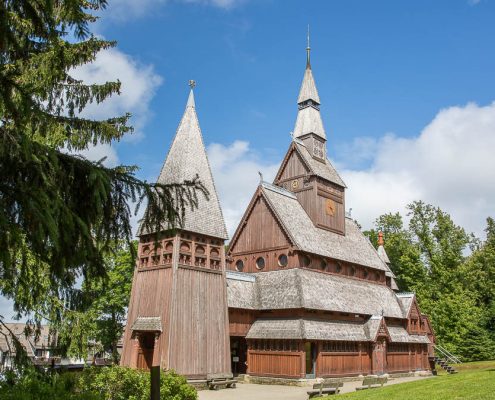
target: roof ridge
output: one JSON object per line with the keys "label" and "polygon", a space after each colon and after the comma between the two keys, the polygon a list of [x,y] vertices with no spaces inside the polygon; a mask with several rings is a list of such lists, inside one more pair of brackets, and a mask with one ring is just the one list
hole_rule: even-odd
{"label": "roof ridge", "polygon": [[296,195],[292,192],[282,187],[271,184],[265,181],[261,182],[262,187],[267,188],[265,189],[271,190],[278,193],[297,200],[297,199]]}

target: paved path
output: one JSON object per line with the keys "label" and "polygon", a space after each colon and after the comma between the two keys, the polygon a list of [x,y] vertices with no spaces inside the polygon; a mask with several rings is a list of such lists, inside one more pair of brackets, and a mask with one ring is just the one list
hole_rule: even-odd
{"label": "paved path", "polygon": [[[307,392],[310,388],[309,386],[303,387],[275,385],[266,385],[238,383],[236,389],[222,389],[218,391],[208,390],[199,391],[199,400],[308,400]],[[362,381],[354,381],[350,382],[345,382],[343,387],[340,393],[354,392],[356,387],[361,385]],[[429,378],[429,377],[408,377],[402,378],[390,379],[386,385],[389,385]]]}

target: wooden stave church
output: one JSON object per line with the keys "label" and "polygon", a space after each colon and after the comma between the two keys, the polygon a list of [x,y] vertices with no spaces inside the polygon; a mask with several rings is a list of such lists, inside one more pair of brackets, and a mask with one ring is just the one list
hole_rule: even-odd
{"label": "wooden stave church", "polygon": [[165,369],[172,368],[191,379],[204,378],[209,374],[235,372],[252,376],[299,379],[306,378],[407,372],[432,369],[429,362],[434,336],[428,317],[422,314],[413,293],[399,293],[381,237],[377,251],[345,212],[345,184],[326,156],[326,137],[319,110],[320,102],[312,72],[308,48],[307,64],[298,100],[298,112],[292,141],[273,183],[260,182],[225,254],[226,229],[203,143],[191,90],[185,112],[159,178],[162,183],[178,182],[198,174],[210,192],[210,201],[200,200],[198,210],[188,210],[183,228],[172,236],[162,231],[158,249],[152,236],[141,232],[121,364],[142,369],[157,365]]}

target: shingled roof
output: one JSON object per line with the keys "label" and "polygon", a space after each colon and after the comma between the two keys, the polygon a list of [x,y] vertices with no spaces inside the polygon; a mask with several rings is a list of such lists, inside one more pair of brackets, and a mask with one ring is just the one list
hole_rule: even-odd
{"label": "shingled roof", "polygon": [[294,268],[283,270],[248,274],[255,277],[254,281],[239,280],[236,276],[227,272],[227,282],[228,304],[229,308],[253,309],[260,310],[285,309],[295,309],[299,308],[371,315],[378,315],[382,313],[385,317],[406,318],[404,312],[395,293],[387,286],[336,275],[304,269]]}
{"label": "shingled roof", "polygon": [[[34,331],[35,327],[31,325],[30,329],[32,332],[27,336],[25,335],[26,329],[26,323],[6,323],[7,328],[14,334],[26,351],[29,357],[34,357],[36,349],[47,349],[55,347],[56,337],[50,333],[49,326],[45,325],[41,326],[38,338],[37,339]],[[13,344],[10,332],[4,328],[0,328],[0,347],[0,352],[15,352],[15,348]]]}
{"label": "shingled roof", "polygon": [[162,330],[161,318],[159,317],[137,317],[131,328],[131,330],[136,331],[146,331],[161,332]]}
{"label": "shingled roof", "polygon": [[369,241],[362,233],[354,221],[349,218],[345,218],[345,236],[323,229],[316,227],[293,193],[278,187],[263,182],[262,189],[271,207],[279,220],[296,243],[292,243],[303,251],[369,267],[384,271],[389,271],[388,266],[381,260],[376,251]]}
{"label": "shingled roof", "polygon": [[426,335],[410,335],[407,330],[402,327],[394,326],[388,326],[388,331],[390,335],[392,342],[405,343],[430,343],[430,341]]}
{"label": "shingled roof", "polygon": [[346,186],[344,182],[336,170],[328,159],[326,159],[322,162],[312,157],[309,151],[302,141],[294,138],[294,142],[299,153],[310,169],[311,173],[331,182],[336,184],[345,188]]}
{"label": "shingled roof", "polygon": [[[292,339],[296,340],[303,339],[307,340],[342,341],[375,341],[376,333],[370,332],[367,326],[368,323],[347,321],[336,321],[306,318],[263,318],[255,321],[252,325],[246,336],[247,339]],[[401,343],[429,343],[427,336],[413,335],[409,335],[406,330],[400,327],[388,327],[391,341]]]}
{"label": "shingled roof", "polygon": [[316,86],[311,67],[309,63],[307,63],[298,98],[297,103],[300,104],[306,101],[311,100],[319,104],[320,104],[320,100]]}
{"label": "shingled roof", "polygon": [[294,130],[294,137],[300,137],[312,133],[317,135],[323,139],[326,139],[326,136],[319,109],[320,100],[309,61],[308,61],[301,86],[298,99],[299,109]]}
{"label": "shingled roof", "polygon": [[158,179],[161,184],[180,183],[186,180],[191,180],[198,175],[200,180],[209,192],[209,200],[198,193],[198,207],[193,210],[186,206],[184,222],[182,229],[223,239],[227,239],[228,235],[205,148],[196,111],[193,91],[191,90],[184,113]]}

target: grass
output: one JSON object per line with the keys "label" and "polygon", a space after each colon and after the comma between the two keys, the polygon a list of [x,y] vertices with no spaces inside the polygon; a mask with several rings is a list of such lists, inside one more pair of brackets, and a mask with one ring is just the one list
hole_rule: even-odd
{"label": "grass", "polygon": [[377,389],[371,389],[358,392],[329,397],[326,399],[359,400],[455,400],[459,399],[474,400],[495,400],[495,361],[477,362],[460,364],[455,366],[459,373],[452,375],[442,375],[427,379],[389,386]]}

